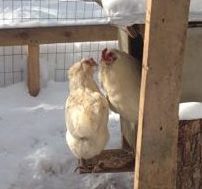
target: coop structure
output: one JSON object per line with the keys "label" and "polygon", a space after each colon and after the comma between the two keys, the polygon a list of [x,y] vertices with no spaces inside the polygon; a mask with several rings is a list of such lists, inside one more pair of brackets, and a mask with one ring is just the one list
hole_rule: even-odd
{"label": "coop structure", "polygon": [[[126,121],[121,118],[122,131],[123,137],[123,149],[111,150],[105,151],[92,162],[100,158],[104,160],[113,153],[115,158],[124,162],[123,166],[117,168],[117,165],[112,165],[110,161],[107,169],[101,170],[97,170],[97,172],[108,172],[135,171],[134,189],[163,188],[192,188],[197,189],[201,187],[201,177],[200,173],[201,169],[201,121],[178,121],[178,105],[180,101],[181,79],[183,65],[188,19],[189,1],[184,0],[177,2],[165,2],[148,0],[148,6],[144,32],[144,25],[140,25],[140,32],[144,33],[144,50],[140,101],[138,130],[132,129]],[[27,81],[29,92],[32,96],[37,96],[40,90],[40,81],[39,52],[41,44],[73,42],[106,41],[119,40],[120,48],[131,55],[132,41],[122,30],[108,24],[87,24],[68,25],[64,23],[56,26],[48,25],[25,27],[5,27],[0,30],[0,46],[28,45],[27,77]],[[189,158],[195,157],[188,172],[183,173],[184,164],[183,159],[187,143],[196,147],[196,154],[190,149]],[[51,18],[55,21],[61,20],[65,21],[68,17],[58,16]],[[196,23],[190,23],[191,27],[201,27],[201,22]],[[199,171],[199,175],[193,175],[195,172],[194,167]],[[189,178],[195,179],[192,183],[188,183]],[[201,99],[200,94],[192,99]],[[37,1],[42,8],[42,1]],[[2,0],[4,8],[6,2]],[[4,22],[8,21],[4,15]],[[177,153],[178,155],[178,168],[177,165]],[[12,7],[16,4],[12,1]],[[47,0],[47,6],[51,6],[48,2]],[[30,3],[30,11],[32,7]],[[23,4],[24,1],[19,1]],[[196,143],[192,144],[193,140]],[[193,98],[191,96],[186,98]],[[58,10],[60,9],[58,4]]]}

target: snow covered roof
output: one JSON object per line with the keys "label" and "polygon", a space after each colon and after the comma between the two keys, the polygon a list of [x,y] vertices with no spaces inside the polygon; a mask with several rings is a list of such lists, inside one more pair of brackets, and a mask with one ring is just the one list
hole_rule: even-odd
{"label": "snow covered roof", "polygon": [[[109,23],[120,25],[130,25],[134,23],[144,23],[145,13],[145,0],[102,0],[103,5],[105,12],[96,2],[88,2],[92,0],[24,0],[12,0],[8,1],[0,0],[0,28],[11,27],[22,27],[64,25],[98,24]],[[189,19],[191,21],[202,21],[202,0],[191,0],[190,12]]]}
{"label": "snow covered roof", "polygon": [[107,23],[107,19],[102,8],[94,2],[85,2],[77,0],[70,0],[66,1],[62,0],[12,0],[8,1],[0,0],[0,28],[17,27],[22,27],[45,26],[77,25],[88,24],[100,24]]}

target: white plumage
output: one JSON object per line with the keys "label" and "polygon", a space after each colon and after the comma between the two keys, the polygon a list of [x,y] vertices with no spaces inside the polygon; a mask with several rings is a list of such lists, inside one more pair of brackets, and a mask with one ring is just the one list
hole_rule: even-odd
{"label": "white plumage", "polygon": [[94,68],[96,64],[93,59],[84,60],[84,59],[76,63],[71,66],[68,72],[69,82],[69,87],[70,93],[68,98],[67,98],[65,110],[66,126],[67,128],[66,139],[70,149],[75,156],[80,159],[88,159],[94,156],[99,154],[104,148],[108,140],[109,136],[107,125],[108,121],[108,116],[109,112],[108,103],[104,96],[100,92],[98,87],[96,83],[93,79]]}
{"label": "white plumage", "polygon": [[131,56],[125,53],[115,49],[104,49],[102,53],[101,67],[99,75],[100,75],[100,80],[103,87],[107,94],[108,99],[110,104],[110,109],[118,113],[125,119],[134,125],[137,123],[138,116],[139,102],[140,80],[140,65],[138,61]]}

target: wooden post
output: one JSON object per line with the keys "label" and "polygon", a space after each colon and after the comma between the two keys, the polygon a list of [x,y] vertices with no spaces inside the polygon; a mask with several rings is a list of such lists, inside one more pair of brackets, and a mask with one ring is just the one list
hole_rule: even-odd
{"label": "wooden post", "polygon": [[178,126],[178,104],[180,100],[181,78],[184,54],[186,34],[188,18],[189,0],[171,1],[148,0],[147,7],[145,35],[142,79],[140,96],[139,119],[138,134],[137,138],[134,189],[176,189],[177,152]]}
{"label": "wooden post", "polygon": [[29,44],[28,47],[28,56],[27,69],[28,89],[31,96],[37,96],[40,90],[40,76],[39,59],[39,44]]}

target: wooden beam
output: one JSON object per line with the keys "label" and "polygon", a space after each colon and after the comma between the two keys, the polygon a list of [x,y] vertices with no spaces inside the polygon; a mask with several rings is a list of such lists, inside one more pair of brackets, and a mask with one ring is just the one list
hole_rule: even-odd
{"label": "wooden beam", "polygon": [[200,120],[188,120],[180,121],[179,128],[178,146],[178,150],[177,179],[177,189],[201,189],[202,187],[202,134],[202,119],[198,119]]}
{"label": "wooden beam", "polygon": [[145,31],[144,52],[142,78],[140,98],[138,135],[137,137],[136,154],[135,174],[134,189],[176,189],[177,148],[178,128],[178,107],[180,99],[181,79],[182,69],[184,54],[186,34],[190,0],[172,1],[148,0],[147,3],[146,26]]}
{"label": "wooden beam", "polygon": [[134,171],[134,154],[132,151],[119,149],[109,149],[101,152],[102,153],[92,158],[85,161],[85,167],[81,165],[78,166],[82,169],[80,169],[80,174],[91,173],[108,173],[127,172]]}
{"label": "wooden beam", "polygon": [[28,83],[28,89],[31,96],[37,96],[40,90],[40,75],[39,58],[39,45],[37,44],[32,44],[28,45],[28,54],[27,71],[27,76],[28,80],[27,85]]}
{"label": "wooden beam", "polygon": [[[200,174],[202,166],[201,157],[202,159],[201,146],[202,123],[202,119],[197,120],[188,120],[190,121],[183,120],[179,121],[179,125],[178,130],[179,134],[178,141],[178,159],[177,164],[178,168],[177,173],[177,189],[198,189],[202,187],[201,178]],[[100,154],[92,158],[85,161],[85,167],[79,164],[78,169],[79,167],[80,174],[89,173],[103,173],[126,172],[134,172],[134,153],[128,149],[129,150],[113,149],[107,149]],[[159,189],[165,189],[163,187]]]}
{"label": "wooden beam", "polygon": [[23,28],[1,29],[0,32],[0,46],[19,45],[24,45],[32,43],[44,44],[53,43],[76,42],[99,41],[104,41],[117,40],[117,28],[109,25],[83,25],[81,26],[71,26],[49,27],[43,27]]}

